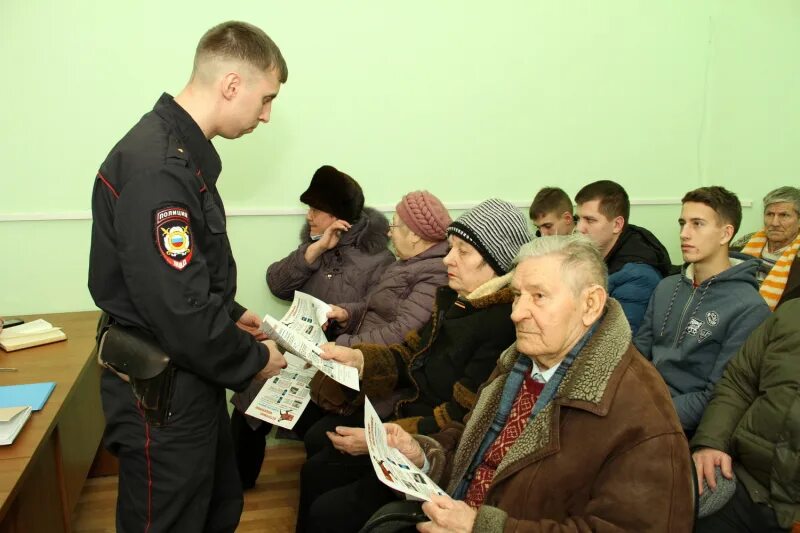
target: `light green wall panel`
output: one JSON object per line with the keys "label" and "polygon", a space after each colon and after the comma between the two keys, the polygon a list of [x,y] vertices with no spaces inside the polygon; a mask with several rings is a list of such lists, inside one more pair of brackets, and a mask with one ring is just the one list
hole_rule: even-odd
{"label": "light green wall panel", "polygon": [[[187,1],[58,2],[54,0],[0,1],[0,62],[4,67],[0,112],[0,229],[4,275],[0,277],[0,315],[92,308],[86,285],[89,221],[13,221],[33,217],[86,216],[96,169],[111,147],[155,101],[163,90],[176,94],[188,79],[195,42],[208,27],[226,19],[243,19],[262,26],[280,46],[289,64],[289,81],[274,104],[272,122],[239,141],[215,141],[224,161],[221,189],[228,209],[294,209],[315,167],[330,162],[362,182],[369,205],[392,206],[407,190],[427,188],[451,204],[476,202],[491,196],[527,203],[542,185],[560,185],[573,195],[585,182],[606,178],[622,182],[634,200],[679,199],[687,189],[721,183],[757,206],[745,209],[746,228],[757,226],[760,197],[774,186],[797,184],[800,173],[800,66],[800,3],[793,0],[539,1],[481,3],[448,1],[391,3],[343,0],[339,2]],[[230,232],[240,270],[240,301],[258,312],[281,313],[282,305],[266,293],[264,268],[296,246],[300,216],[231,217]],[[637,206],[631,221],[651,228],[663,240],[678,263],[677,205]]]}

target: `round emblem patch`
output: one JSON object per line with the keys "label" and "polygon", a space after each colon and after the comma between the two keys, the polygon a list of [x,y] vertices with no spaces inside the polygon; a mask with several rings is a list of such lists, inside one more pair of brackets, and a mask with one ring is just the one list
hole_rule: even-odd
{"label": "round emblem patch", "polygon": [[190,263],[192,256],[192,240],[190,228],[188,211],[182,207],[170,207],[155,211],[155,238],[159,252],[168,265],[178,270],[182,270]]}

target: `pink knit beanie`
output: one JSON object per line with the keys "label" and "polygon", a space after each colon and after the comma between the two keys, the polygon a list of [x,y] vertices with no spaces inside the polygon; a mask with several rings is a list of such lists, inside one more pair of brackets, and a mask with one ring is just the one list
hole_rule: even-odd
{"label": "pink knit beanie", "polygon": [[396,207],[396,212],[399,218],[416,234],[427,241],[434,242],[443,241],[447,238],[446,231],[452,220],[447,210],[440,200],[428,191],[413,191],[403,197]]}

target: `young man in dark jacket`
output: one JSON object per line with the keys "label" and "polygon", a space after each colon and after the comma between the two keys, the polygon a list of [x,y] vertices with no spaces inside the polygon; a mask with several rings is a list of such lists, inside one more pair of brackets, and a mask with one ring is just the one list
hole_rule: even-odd
{"label": "young man in dark jacket", "polygon": [[741,222],[741,206],[737,196],[721,187],[705,187],[688,192],[682,199],[683,205],[679,221],[682,253],[686,263],[681,272],[661,281],[654,292],[634,342],[643,355],[655,365],[667,384],[684,431],[691,436],[699,423],[716,383],[720,378],[727,363],[748,336],[769,314],[769,308],[760,296],[755,276],[758,266],[758,261],[740,254],[729,253],[729,245]]}
{"label": "young man in dark jacket", "polygon": [[753,331],[740,350],[728,365],[691,443],[702,497],[704,479],[712,491],[719,489],[715,467],[719,467],[723,477],[730,479],[736,474],[735,492],[729,502],[717,512],[698,521],[695,532],[702,533],[757,531],[767,533],[789,531],[800,519],[800,471],[797,466],[800,461],[800,358],[800,299],[785,302],[760,326]]}
{"label": "young man in dark jacket", "polygon": [[602,180],[587,185],[580,190],[575,198],[578,217],[577,231],[586,235],[596,243],[604,256],[609,276],[608,282],[609,296],[620,302],[635,336],[640,325],[652,292],[661,279],[668,275],[671,266],[668,252],[656,237],[648,230],[628,223],[630,212],[630,203],[626,190],[614,181]]}

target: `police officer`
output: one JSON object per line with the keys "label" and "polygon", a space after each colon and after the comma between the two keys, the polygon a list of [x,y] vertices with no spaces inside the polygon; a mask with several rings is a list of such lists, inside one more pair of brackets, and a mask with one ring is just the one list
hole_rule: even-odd
{"label": "police officer", "polygon": [[242,22],[227,22],[210,29],[199,41],[190,82],[175,98],[165,93],[111,151],[96,176],[92,200],[93,223],[88,287],[96,304],[119,325],[131,327],[152,337],[170,358],[168,387],[159,401],[167,407],[161,420],[145,407],[128,382],[107,370],[102,377],[102,399],[106,420],[105,445],[120,461],[117,532],[235,531],[244,501],[233,454],[224,389],[242,390],[253,377],[270,378],[287,364],[272,340],[260,342],[259,317],[235,302],[236,268],[226,232],[225,210],[216,186],[222,163],[210,140],[215,137],[237,138],[269,121],[271,106],[288,74],[286,64],[277,46],[261,29]]}

